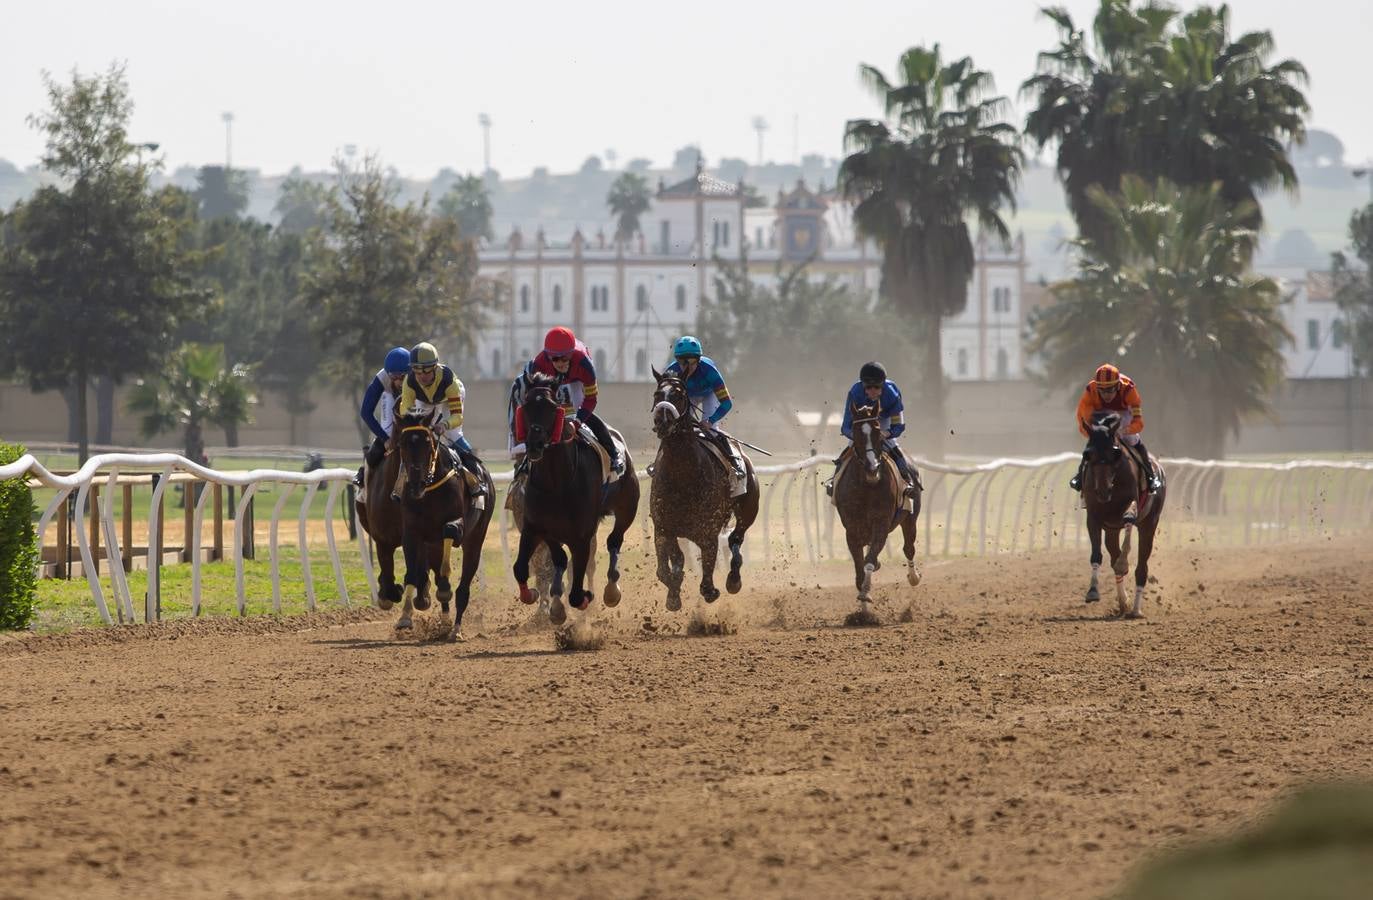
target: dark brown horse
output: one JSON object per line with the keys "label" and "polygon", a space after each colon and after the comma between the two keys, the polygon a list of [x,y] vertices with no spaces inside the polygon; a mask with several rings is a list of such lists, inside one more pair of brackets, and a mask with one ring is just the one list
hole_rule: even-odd
{"label": "dark brown horse", "polygon": [[712,580],[719,550],[719,537],[732,516],[736,524],[728,538],[731,560],[725,588],[733,595],[741,589],[742,546],[746,532],[759,514],[760,488],[751,461],[745,456],[746,492],[732,498],[734,472],[718,461],[699,432],[701,427],[690,414],[691,407],[682,379],[674,374],[654,371],[657,382],[652,413],[654,430],[660,440],[650,495],[650,509],[653,522],[658,578],[668,589],[667,610],[680,610],[685,558],[679,540],[685,538],[700,547],[702,575],[700,594],[706,602],[714,602],[720,595]]}
{"label": "dark brown horse", "polygon": [[[1098,573],[1103,558],[1101,549],[1103,533],[1116,583],[1118,614],[1135,618],[1142,617],[1142,599],[1148,576],[1148,563],[1166,496],[1166,484],[1147,499],[1141,495],[1136,463],[1116,438],[1121,419],[1116,413],[1097,413],[1088,427],[1087,471],[1082,493],[1086,508],[1088,532],[1091,545],[1091,583],[1085,599],[1088,604],[1099,600]],[[1128,607],[1123,582],[1129,570],[1130,534],[1135,525],[1139,531],[1139,544],[1135,578],[1136,585],[1133,608]],[[1152,456],[1150,462],[1163,482],[1164,470]],[[1132,504],[1138,504],[1137,512],[1129,513]],[[1123,548],[1120,537],[1121,531],[1125,532]]]}
{"label": "dark brown horse", "polygon": [[[423,419],[406,416],[398,418],[395,429],[400,464],[406,468],[406,486],[401,502],[403,547],[406,561],[405,604],[398,627],[409,627],[411,608],[423,610],[430,606],[427,594],[429,569],[435,572],[436,592],[444,613],[449,612],[449,599],[453,600],[453,622],[448,639],[460,640],[462,620],[470,600],[471,584],[480,565],[481,552],[492,514],[489,501],[494,495],[494,484],[484,466],[475,474],[485,483],[487,503],[479,510],[468,504],[466,481],[448,449],[441,446],[439,438]],[[462,547],[462,571],[455,595],[449,582],[451,549],[456,545]]]}
{"label": "dark brown horse", "polygon": [[608,487],[604,485],[600,456],[588,442],[574,435],[572,422],[564,422],[562,409],[554,395],[557,380],[537,373],[529,378],[529,385],[519,407],[517,430],[526,446],[528,473],[525,480],[519,549],[513,570],[522,603],[535,603],[538,595],[528,587],[531,557],[539,543],[547,545],[555,571],[551,588],[550,617],[556,622],[565,618],[562,600],[562,579],[568,565],[568,548],[572,557],[572,579],[569,602],[576,609],[586,611],[593,597],[583,586],[599,522],[606,515],[614,515],[614,525],[606,541],[609,559],[603,599],[608,607],[619,604],[619,557],[625,534],[637,514],[640,486],[627,453],[625,473]]}
{"label": "dark brown horse", "polygon": [[359,521],[376,546],[376,558],[379,568],[377,604],[382,610],[389,610],[402,599],[402,588],[394,579],[395,552],[402,546],[401,504],[391,499],[391,486],[399,473],[399,455],[393,451],[388,451],[381,464],[368,471],[365,489],[367,502],[357,502],[356,509]]}
{"label": "dark brown horse", "polygon": [[879,557],[893,528],[899,523],[904,537],[903,551],[907,560],[907,580],[913,586],[919,584],[920,574],[915,564],[915,546],[921,499],[917,491],[913,500],[913,511],[905,509],[905,481],[886,456],[876,402],[854,407],[852,412],[853,440],[850,457],[834,486],[834,501],[845,529],[848,547],[854,563],[855,581],[862,612],[867,612],[873,573],[882,567]]}

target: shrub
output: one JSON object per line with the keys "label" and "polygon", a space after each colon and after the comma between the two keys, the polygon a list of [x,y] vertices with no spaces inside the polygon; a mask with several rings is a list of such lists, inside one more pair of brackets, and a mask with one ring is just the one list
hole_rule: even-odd
{"label": "shrub", "polygon": [[[32,620],[36,603],[38,554],[33,519],[36,510],[31,492],[22,477],[0,481],[0,630],[16,630],[26,628]],[[16,461],[25,451],[17,445],[0,444],[0,466]]]}

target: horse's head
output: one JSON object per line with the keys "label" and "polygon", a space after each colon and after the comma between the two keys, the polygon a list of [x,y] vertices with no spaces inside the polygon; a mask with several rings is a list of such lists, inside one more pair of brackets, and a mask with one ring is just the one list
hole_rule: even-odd
{"label": "horse's head", "polygon": [[406,473],[406,495],[413,499],[421,499],[428,484],[432,482],[438,458],[438,439],[428,423],[427,416],[403,415],[396,420],[394,432],[397,436],[397,446],[400,457],[400,463]]}
{"label": "horse's head", "polygon": [[656,381],[652,410],[654,433],[661,439],[672,433],[681,423],[689,421],[689,403],[683,379],[675,373],[660,373],[655,369],[651,369]]}
{"label": "horse's head", "polygon": [[1123,451],[1116,441],[1116,436],[1120,423],[1119,414],[1112,412],[1098,412],[1093,415],[1092,421],[1088,426],[1088,446],[1087,450],[1088,472],[1088,485],[1099,501],[1106,502],[1111,497],[1124,455]]}
{"label": "horse's head", "polygon": [[528,458],[535,462],[541,459],[548,446],[561,441],[564,424],[564,412],[555,395],[557,381],[554,377],[535,372],[527,379],[528,383],[517,414],[521,423]]}
{"label": "horse's head", "polygon": [[863,464],[864,480],[870,484],[876,484],[881,478],[879,455],[882,443],[882,439],[877,402],[852,406],[852,423],[853,447],[855,455]]}

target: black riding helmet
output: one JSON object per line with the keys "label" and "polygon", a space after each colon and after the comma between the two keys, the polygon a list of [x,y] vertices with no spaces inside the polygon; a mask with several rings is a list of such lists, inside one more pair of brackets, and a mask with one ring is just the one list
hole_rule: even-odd
{"label": "black riding helmet", "polygon": [[887,377],[885,369],[880,362],[872,361],[864,364],[860,370],[860,381],[865,386],[881,386],[885,384]]}

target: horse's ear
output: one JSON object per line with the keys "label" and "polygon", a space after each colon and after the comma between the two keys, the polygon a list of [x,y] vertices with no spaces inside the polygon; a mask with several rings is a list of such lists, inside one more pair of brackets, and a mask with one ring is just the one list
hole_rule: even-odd
{"label": "horse's ear", "polygon": [[663,377],[661,373],[653,366],[651,366],[650,369],[653,376],[655,382],[661,382]]}

